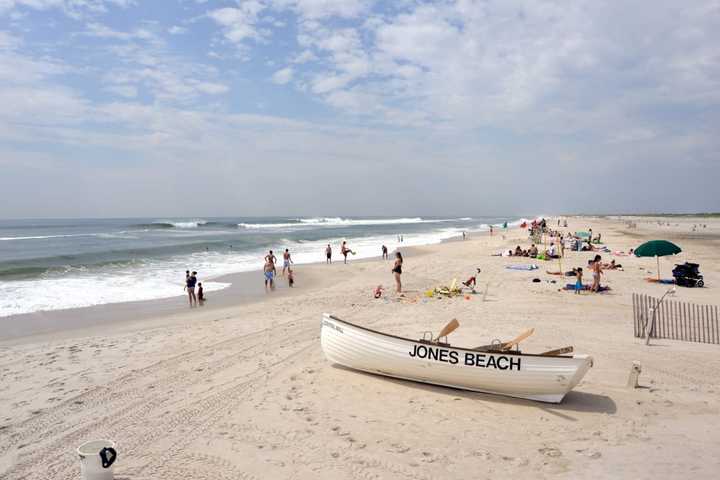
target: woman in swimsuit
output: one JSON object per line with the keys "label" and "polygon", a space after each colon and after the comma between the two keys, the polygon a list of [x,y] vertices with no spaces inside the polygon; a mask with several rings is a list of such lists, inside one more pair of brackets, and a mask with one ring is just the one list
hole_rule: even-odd
{"label": "woman in swimsuit", "polygon": [[396,252],[396,257],[392,271],[395,279],[396,285],[396,293],[402,293],[401,278],[402,270],[403,258],[400,252]]}

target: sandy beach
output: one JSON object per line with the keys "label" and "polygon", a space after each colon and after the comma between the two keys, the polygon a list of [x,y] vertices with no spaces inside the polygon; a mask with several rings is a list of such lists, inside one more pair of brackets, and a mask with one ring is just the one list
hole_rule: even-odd
{"label": "sandy beach", "polygon": [[[575,295],[559,289],[566,279],[545,274],[558,268],[558,262],[541,262],[539,271],[508,271],[504,266],[529,260],[492,256],[496,252],[530,244],[526,230],[518,228],[404,251],[404,298],[392,294],[391,262],[377,259],[297,266],[297,288],[268,294],[253,291],[245,297],[232,288],[209,301],[207,308],[187,309],[181,297],[157,303],[86,308],[74,328],[50,333],[47,321],[35,336],[9,335],[0,344],[0,479],[79,479],[75,448],[86,440],[108,438],[117,442],[116,479],[411,479],[484,478],[495,475],[535,478],[717,478],[720,467],[720,433],[715,426],[720,410],[720,345],[654,339],[649,347],[633,336],[632,293],[661,296],[667,287],[642,280],[657,273],[655,259],[603,254],[603,260],[621,262],[625,271],[608,271],[603,283],[612,287],[608,293]],[[528,327],[536,332],[522,344],[523,351],[538,352],[567,345],[594,357],[594,366],[579,386],[557,405],[436,387],[359,373],[328,363],[318,342],[322,312],[393,334],[419,339],[426,330],[437,332],[454,317],[462,324],[448,339],[455,345],[473,346],[513,337]],[[699,262],[707,287],[700,289],[677,288],[676,300],[718,305],[720,278],[720,220],[716,217],[569,217],[567,231],[592,229],[612,251],[627,251],[648,239],[669,239],[684,248],[680,256],[660,259],[662,275],[667,279],[675,262]],[[468,277],[481,267],[477,296],[437,299],[424,297],[425,290]],[[566,251],[562,270],[584,265],[594,253]],[[625,387],[632,362],[641,363],[640,389]],[[379,283],[388,288],[381,299],[373,299],[372,291]],[[262,274],[256,271],[244,280],[262,287]]]}

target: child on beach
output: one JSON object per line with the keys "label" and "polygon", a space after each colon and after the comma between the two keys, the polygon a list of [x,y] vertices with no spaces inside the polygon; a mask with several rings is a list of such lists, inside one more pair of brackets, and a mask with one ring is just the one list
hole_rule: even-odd
{"label": "child on beach", "polygon": [[288,284],[291,289],[294,285],[294,273],[292,269],[288,267]]}
{"label": "child on beach", "polygon": [[198,282],[198,284],[197,299],[200,305],[204,305],[205,301],[204,290],[201,282]]}
{"label": "child on beach", "polygon": [[577,267],[579,268],[574,269],[576,275],[575,294],[579,294],[583,287],[582,282],[583,270],[581,267]]}

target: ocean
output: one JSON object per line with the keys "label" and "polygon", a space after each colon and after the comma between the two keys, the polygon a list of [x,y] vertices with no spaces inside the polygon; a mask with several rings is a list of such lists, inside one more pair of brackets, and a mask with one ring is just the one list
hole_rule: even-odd
{"label": "ocean", "polygon": [[[443,218],[421,217],[397,218],[368,217],[362,218],[202,218],[30,220],[0,220],[0,317],[43,311],[56,310],[122,302],[166,298],[183,295],[184,273],[187,269],[196,271],[207,292],[230,286],[216,279],[226,274],[262,269],[264,254],[272,248],[279,259],[287,247],[297,265],[324,261],[325,245],[332,244],[334,261],[341,260],[340,243],[345,239],[356,254],[351,259],[378,257],[383,243],[392,251],[397,248],[433,244],[460,235],[464,231],[469,233],[488,230],[489,225],[519,224],[522,219],[493,217],[467,218]],[[398,235],[402,235],[404,242],[398,243]]]}

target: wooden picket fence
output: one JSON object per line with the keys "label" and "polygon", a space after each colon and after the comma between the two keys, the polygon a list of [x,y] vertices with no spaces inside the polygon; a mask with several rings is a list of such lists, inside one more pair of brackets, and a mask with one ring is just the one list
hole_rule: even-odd
{"label": "wooden picket fence", "polygon": [[654,327],[650,334],[650,338],[660,338],[703,343],[720,344],[720,324],[717,306],[707,305],[701,305],[665,299],[658,305],[659,299],[643,294],[633,294],[634,336],[643,339],[646,335],[646,325],[648,325],[648,319],[652,320],[653,309],[656,309]]}

